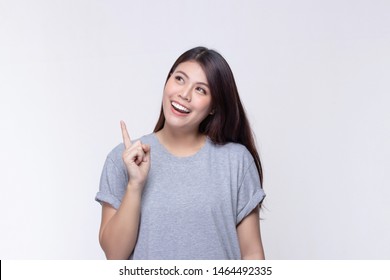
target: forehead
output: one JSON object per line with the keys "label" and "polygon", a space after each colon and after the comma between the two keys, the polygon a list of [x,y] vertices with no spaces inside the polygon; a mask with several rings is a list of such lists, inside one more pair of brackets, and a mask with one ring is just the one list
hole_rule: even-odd
{"label": "forehead", "polygon": [[207,82],[207,78],[205,73],[203,69],[199,63],[195,61],[187,61],[179,64],[174,71],[175,73],[180,72],[181,72],[189,77],[188,78],[193,80],[197,82],[201,82],[205,83]]}

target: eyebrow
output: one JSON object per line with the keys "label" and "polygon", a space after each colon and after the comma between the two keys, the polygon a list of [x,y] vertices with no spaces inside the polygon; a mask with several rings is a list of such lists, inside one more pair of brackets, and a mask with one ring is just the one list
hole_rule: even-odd
{"label": "eyebrow", "polygon": [[[184,72],[180,70],[175,71],[178,73],[180,73],[186,77],[188,80],[189,78],[189,76]],[[209,88],[210,88],[208,84],[203,82],[196,82],[196,84],[200,84],[205,86]]]}

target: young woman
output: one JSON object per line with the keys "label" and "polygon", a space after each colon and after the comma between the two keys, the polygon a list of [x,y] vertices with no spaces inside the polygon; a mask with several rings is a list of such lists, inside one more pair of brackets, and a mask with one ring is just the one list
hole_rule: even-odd
{"label": "young woman", "polygon": [[265,196],[262,187],[262,168],[248,121],[241,103],[231,69],[223,57],[215,51],[202,47],[197,47],[182,54],[174,64],[169,72],[164,89],[161,113],[153,133],[142,137],[136,141],[131,141],[124,122],[121,122],[123,142],[111,151],[106,160],[101,177],[100,190],[95,197],[102,205],[102,217],[99,239],[102,248],[109,259],[264,259],[264,253],[261,239],[259,221],[259,207]]}

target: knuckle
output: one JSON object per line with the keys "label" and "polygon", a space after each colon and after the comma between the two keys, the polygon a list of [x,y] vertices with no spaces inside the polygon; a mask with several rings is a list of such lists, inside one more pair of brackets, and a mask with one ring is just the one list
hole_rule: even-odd
{"label": "knuckle", "polygon": [[135,141],[133,145],[136,146],[141,146],[142,144],[140,140],[137,140],[136,143]]}

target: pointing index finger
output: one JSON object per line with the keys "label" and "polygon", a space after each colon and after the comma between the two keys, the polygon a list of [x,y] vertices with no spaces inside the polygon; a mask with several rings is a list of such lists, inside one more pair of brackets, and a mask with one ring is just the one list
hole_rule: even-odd
{"label": "pointing index finger", "polygon": [[126,149],[128,149],[132,144],[127,130],[126,125],[124,122],[125,121],[122,121],[120,122],[121,126],[123,141],[124,144]]}

